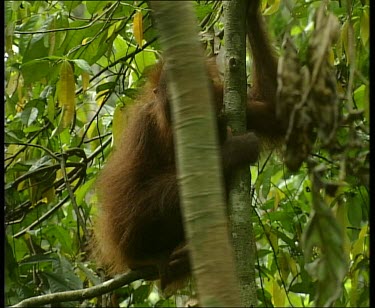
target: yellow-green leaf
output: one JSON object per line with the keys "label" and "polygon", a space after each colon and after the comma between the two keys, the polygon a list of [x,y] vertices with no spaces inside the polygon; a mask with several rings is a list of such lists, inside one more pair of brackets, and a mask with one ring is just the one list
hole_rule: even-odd
{"label": "yellow-green leaf", "polygon": [[366,86],[365,91],[364,102],[364,106],[365,116],[370,124],[370,114],[369,97],[369,86]]}
{"label": "yellow-green leaf", "polygon": [[351,279],[350,298],[350,306],[352,307],[356,307],[357,305],[358,293],[359,295],[358,288],[358,271],[354,271],[354,273],[350,276],[352,276]]}
{"label": "yellow-green leaf", "polygon": [[277,258],[279,266],[281,277],[284,281],[286,281],[289,275],[290,271],[289,262],[289,258],[290,258],[287,254],[282,251],[280,251],[278,256]]}
{"label": "yellow-green leaf", "polygon": [[275,234],[269,226],[265,226],[265,231],[269,240],[271,245],[276,253],[277,251],[278,253],[278,238],[277,234]]}
{"label": "yellow-green leaf", "polygon": [[279,208],[280,199],[281,199],[279,191],[275,191],[274,194],[274,198],[275,196],[274,201],[274,210],[277,210],[278,206]]}
{"label": "yellow-green leaf", "polygon": [[368,229],[367,225],[363,227],[362,228],[358,238],[355,242],[354,244],[351,252],[354,260],[356,257],[364,252],[364,249],[365,239],[367,235]]}
{"label": "yellow-green leaf", "polygon": [[7,95],[11,96],[16,90],[19,84],[18,79],[19,81],[20,73],[18,72],[12,72],[11,71],[10,76],[7,82],[6,89],[5,91]]}
{"label": "yellow-green leaf", "polygon": [[117,106],[114,112],[112,124],[113,142],[115,147],[120,141],[120,139],[123,134],[124,128],[126,127],[129,115],[128,114],[128,107],[126,106]]}
{"label": "yellow-green leaf", "polygon": [[55,117],[55,104],[54,100],[52,96],[48,96],[47,99],[47,118],[51,121],[49,122],[53,122]]}
{"label": "yellow-green leaf", "polygon": [[108,31],[107,38],[110,38],[113,34],[114,33],[120,28],[122,27],[123,21],[119,21],[115,23],[109,27]]}
{"label": "yellow-green leaf", "polygon": [[143,16],[141,12],[139,11],[135,13],[133,20],[133,33],[136,41],[140,47],[142,47],[143,35]]}
{"label": "yellow-green leaf", "polygon": [[344,48],[344,51],[346,55],[347,65],[349,65],[350,61],[348,45],[348,30],[349,24],[347,20],[346,20],[343,25],[342,27],[341,36],[341,41]]}
{"label": "yellow-green leaf", "polygon": [[279,9],[280,4],[280,0],[272,0],[274,1],[269,1],[267,2],[272,4],[264,10],[263,14],[266,15],[271,15],[278,11]]}
{"label": "yellow-green leaf", "polygon": [[90,77],[88,73],[86,72],[82,72],[81,76],[82,78],[82,88],[84,92],[86,91],[89,85]]}
{"label": "yellow-green leaf", "polygon": [[90,39],[91,38],[84,38],[81,43],[82,46],[86,45]]}
{"label": "yellow-green leaf", "polygon": [[367,10],[364,10],[361,17],[360,26],[360,35],[363,45],[366,46],[369,39],[369,16]]}
{"label": "yellow-green leaf", "polygon": [[5,30],[5,49],[8,54],[11,55],[13,54],[13,37],[15,24],[14,22],[10,22],[6,25]]}
{"label": "yellow-green leaf", "polygon": [[101,106],[103,104],[104,98],[105,98],[107,93],[111,90],[107,89],[104,89],[106,90],[101,91],[96,94],[96,99],[95,99],[98,106]]}
{"label": "yellow-green leaf", "polygon": [[[56,38],[56,32],[53,31],[49,33],[49,38],[48,36],[49,44],[49,48],[48,55],[50,56],[54,55],[55,50]],[[56,18],[55,16],[51,24],[50,29],[55,29],[56,27]]]}
{"label": "yellow-green leaf", "polygon": [[62,108],[62,114],[59,125],[52,135],[59,133],[64,129],[68,127],[72,122],[74,117],[75,107],[75,84],[74,75],[71,63],[67,60],[62,62],[60,72],[60,78],[57,85],[57,96],[59,104]]}
{"label": "yellow-green leaf", "polygon": [[285,294],[283,290],[279,285],[275,279],[273,282],[272,290],[273,296],[273,302],[275,307],[285,307]]}
{"label": "yellow-green leaf", "polygon": [[328,61],[331,66],[335,65],[334,64],[335,56],[334,58],[334,53],[332,48],[330,48],[328,52]]}

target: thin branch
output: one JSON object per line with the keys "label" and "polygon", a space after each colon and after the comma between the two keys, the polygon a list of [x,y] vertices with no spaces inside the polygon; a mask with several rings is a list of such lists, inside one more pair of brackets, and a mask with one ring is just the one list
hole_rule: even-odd
{"label": "thin branch", "polygon": [[[139,53],[144,50],[158,39],[155,36],[154,38],[147,42],[141,47],[137,46],[137,48],[132,52],[118,59],[107,66],[105,67],[93,76],[90,78],[90,82],[91,82],[96,78],[98,77],[110,68],[116,65],[121,62],[124,62],[133,57]],[[76,95],[80,94],[83,90],[82,86],[81,88],[76,91]]]}
{"label": "thin branch", "polygon": [[110,292],[139,279],[145,279],[150,280],[157,279],[158,275],[158,270],[154,267],[148,267],[144,268],[124,274],[118,276],[101,284],[88,288],[77,290],[63,292],[59,292],[45,295],[38,296],[26,299],[15,305],[10,307],[40,307],[47,304],[54,303],[73,301],[82,301],[86,299],[90,299]]}
{"label": "thin branch", "polygon": [[[76,199],[71,187],[71,186],[66,170],[66,165],[65,156],[67,156],[63,154],[60,159],[61,170],[63,175],[64,183],[65,181],[65,186],[67,190],[70,197],[73,208],[76,214],[78,220],[78,224],[81,226],[84,233],[84,237],[87,239],[88,237],[85,220],[83,218],[76,202]],[[78,237],[79,235],[79,226],[77,231]]]}
{"label": "thin branch", "polygon": [[58,32],[75,30],[75,31],[84,29],[88,28],[92,26],[105,15],[115,6],[119,5],[118,4],[116,1],[115,3],[102,13],[101,15],[94,19],[88,24],[83,26],[70,28],[62,28],[46,30],[34,31],[14,31],[14,34],[33,34],[31,35],[38,34],[43,34],[53,32]]}
{"label": "thin branch", "polygon": [[[51,171],[56,170],[61,168],[60,164],[56,164],[48,166],[42,167],[26,173],[20,176],[11,183],[10,182],[9,186],[14,187],[17,185],[21,182],[33,176],[33,175],[48,171]],[[84,168],[87,166],[83,163],[81,162],[68,162],[67,164],[66,162],[66,167]]]}
{"label": "thin branch", "polygon": [[88,161],[91,161],[100,153],[110,144],[112,140],[112,136],[107,139],[107,140],[103,142],[102,146],[98,147],[88,158]]}
{"label": "thin branch", "polygon": [[53,158],[57,160],[59,160],[58,159],[57,155],[52,152],[52,151],[45,147],[37,144],[28,143],[20,142],[5,142],[5,145],[12,145],[10,144],[18,145],[22,145],[28,147],[26,146],[35,147],[43,150]]}
{"label": "thin branch", "polygon": [[27,227],[22,230],[14,235],[13,234],[13,238],[17,238],[23,235],[42,222],[48,218],[58,209],[68,200],[69,196],[68,194],[66,197],[59,202],[47,212],[37,220],[35,221]]}

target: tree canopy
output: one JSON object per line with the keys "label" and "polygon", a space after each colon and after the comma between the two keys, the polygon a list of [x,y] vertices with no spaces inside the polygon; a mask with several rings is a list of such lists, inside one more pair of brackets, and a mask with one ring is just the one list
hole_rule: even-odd
{"label": "tree canopy", "polygon": [[[62,302],[63,307],[96,306],[180,306],[193,294],[189,287],[173,297],[165,298],[159,291],[157,284],[141,280],[155,274],[151,272],[133,272],[131,276],[123,276],[107,285],[101,285],[106,275],[88,256],[88,246],[92,233],[92,222],[96,209],[95,181],[127,122],[129,109],[144,83],[148,70],[161,56],[161,47],[148,4],[143,1],[5,1],[5,186],[5,305],[15,305],[25,299],[47,294],[51,297],[45,303]],[[251,193],[252,219],[257,248],[255,264],[258,306],[313,306],[317,304],[356,307],[369,305],[369,25],[369,0],[340,1],[262,0],[262,10],[277,51],[290,74],[279,78],[296,89],[292,82],[296,76],[307,76],[299,94],[308,93],[307,101],[321,94],[315,87],[323,79],[332,86],[340,115],[336,122],[327,117],[333,110],[319,109],[322,125],[335,126],[334,143],[325,144],[330,137],[318,132],[318,137],[307,153],[308,158],[295,173],[287,169],[299,152],[264,153],[256,166],[251,167]],[[194,2],[195,12],[201,31],[198,35],[208,55],[222,56],[225,44],[223,37],[223,5],[220,1]],[[328,80],[322,78],[326,67],[333,67],[335,78]],[[337,29],[331,44],[325,43],[331,33],[327,29]],[[95,287],[97,292],[86,296],[81,289]],[[318,25],[331,22],[333,17],[337,24],[316,29]],[[54,298],[54,293],[77,290],[75,297],[65,292]],[[318,15],[323,2],[328,4],[325,14]],[[324,100],[332,99],[332,92],[327,91]],[[279,94],[289,99],[288,90]],[[251,62],[251,55],[247,55],[247,62]]]}

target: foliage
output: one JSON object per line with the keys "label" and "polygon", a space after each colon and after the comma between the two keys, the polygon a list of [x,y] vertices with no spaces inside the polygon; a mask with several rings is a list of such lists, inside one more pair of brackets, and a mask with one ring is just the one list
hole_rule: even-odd
{"label": "foliage", "polygon": [[[104,276],[87,256],[87,243],[90,239],[92,218],[95,214],[95,180],[126,122],[126,113],[144,80],[143,76],[149,66],[155,63],[160,49],[147,5],[142,2],[122,1],[5,1],[5,59],[6,63],[5,114],[5,202],[6,206],[5,273],[6,305],[16,304],[23,299],[39,295],[98,285]],[[335,265],[334,257],[338,239],[327,230],[337,230],[347,264],[335,306],[369,306],[369,284],[369,169],[369,0],[330,1],[327,9],[341,21],[338,40],[330,52],[330,60],[336,70],[336,85],[343,118],[337,131],[337,138],[340,146],[335,153],[325,148],[319,140],[313,146],[311,161],[318,170],[305,163],[296,173],[289,172],[277,156],[267,157],[267,152],[257,166],[251,167],[253,185],[254,227],[257,245],[258,300],[261,306],[314,306],[313,300],[320,289],[322,277],[328,277]],[[284,34],[289,34],[302,62],[306,64],[314,14],[322,1],[288,1],[263,1],[263,10],[277,46],[282,46]],[[178,297],[165,299],[153,283],[138,281],[114,291],[111,300],[134,306],[180,306],[190,292],[184,289]],[[211,52],[217,52],[221,47],[220,33],[222,26],[220,2],[202,3],[196,5],[197,15],[201,25],[203,41]],[[314,219],[319,207],[329,211],[328,220]],[[104,297],[84,301],[83,306],[104,305]],[[78,306],[79,302],[64,302],[63,306]],[[304,255],[303,247],[309,247],[309,253]],[[314,179],[319,180],[319,190]]]}

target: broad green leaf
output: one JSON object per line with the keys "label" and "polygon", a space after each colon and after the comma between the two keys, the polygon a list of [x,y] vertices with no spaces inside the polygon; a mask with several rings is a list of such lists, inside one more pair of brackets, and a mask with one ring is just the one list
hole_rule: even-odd
{"label": "broad green leaf", "polygon": [[96,13],[99,13],[106,5],[107,7],[108,1],[86,1],[86,5],[88,12],[92,15]]}
{"label": "broad green leaf", "polygon": [[150,52],[145,50],[139,53],[135,56],[136,63],[140,73],[142,74],[144,72],[145,68],[151,66],[155,64],[156,60],[156,55],[154,52]]}
{"label": "broad green leaf", "polygon": [[68,12],[70,12],[80,4],[83,2],[81,1],[64,1],[64,5],[66,5]]}
{"label": "broad green leaf", "polygon": [[343,240],[343,231],[338,224],[333,215],[331,209],[326,206],[321,196],[315,191],[313,200],[314,207],[317,211],[313,213],[308,224],[305,228],[302,241],[306,260],[310,262],[315,247],[318,247],[321,253],[314,261],[306,265],[306,268],[312,277],[317,280],[317,293],[315,299],[315,305],[320,306],[331,306],[338,297],[342,291],[342,281],[346,274],[347,266],[346,257],[344,253]]}
{"label": "broad green leaf", "polygon": [[91,285],[96,285],[101,283],[102,282],[100,278],[94,274],[97,274],[92,270],[86,266],[87,265],[82,262],[77,262],[77,267],[84,273],[83,277],[81,277],[82,280],[86,279],[86,276],[91,282],[90,286]]}
{"label": "broad green leaf", "polygon": [[364,99],[365,91],[366,86],[362,84],[361,86],[360,86],[356,89],[355,90],[353,94],[354,101],[359,110],[363,109],[363,103]]}
{"label": "broad green leaf", "polygon": [[71,61],[73,62],[81,69],[85,72],[91,75],[94,75],[93,71],[91,67],[87,62],[86,60],[80,59],[72,59]]}
{"label": "broad green leaf", "polygon": [[51,61],[50,61],[46,59],[38,59],[34,61],[30,61],[21,65],[21,70],[25,85],[29,85],[35,82],[37,82],[48,76],[52,71],[57,69],[57,67],[52,65]]}
{"label": "broad green leaf", "polygon": [[34,107],[30,107],[32,108],[25,108],[21,115],[21,119],[24,124],[28,126],[30,126],[36,119],[38,115],[38,109]]}
{"label": "broad green leaf", "polygon": [[137,288],[136,288],[133,297],[134,295],[134,301],[140,303],[144,302],[147,297],[149,296],[151,289],[150,290],[150,285],[141,285]]}
{"label": "broad green leaf", "polygon": [[362,216],[362,208],[360,202],[360,198],[358,197],[353,197],[348,200],[348,214],[347,212],[349,223],[350,221],[351,226],[355,227],[359,227],[361,226]]}
{"label": "broad green leaf", "polygon": [[94,178],[92,179],[91,179],[78,188],[76,192],[76,202],[79,207],[82,203],[83,203],[88,191],[92,188],[92,186],[95,182],[96,179]]}
{"label": "broad green leaf", "polygon": [[7,239],[5,239],[5,244],[3,248],[3,251],[6,255],[4,267],[5,271],[4,270],[6,292],[10,290],[6,290],[9,288],[9,282],[11,282],[14,277],[18,276],[18,264],[14,255],[12,247]]}
{"label": "broad green leaf", "polygon": [[127,55],[127,54],[135,51],[135,47],[134,46],[130,46],[128,43],[122,36],[119,35],[114,39],[113,44],[115,54],[113,55],[114,57],[114,59],[118,59],[122,58]]}
{"label": "broad green leaf", "polygon": [[26,133],[34,132],[39,131],[42,129],[40,125],[31,125],[27,127],[23,130]]}
{"label": "broad green leaf", "polygon": [[116,83],[114,82],[107,82],[105,83],[104,83],[96,87],[96,93],[98,94],[104,91],[109,90],[113,90],[116,85]]}
{"label": "broad green leaf", "polygon": [[81,289],[82,287],[81,281],[79,279],[74,273],[72,270],[67,271],[69,270],[58,269],[58,271],[54,272],[43,272],[42,276],[46,277],[47,279],[52,293],[59,292]]}
{"label": "broad green leaf", "polygon": [[20,265],[31,264],[36,264],[45,262],[49,262],[56,261],[56,260],[53,256],[53,254],[42,255],[38,254],[39,255],[35,255],[28,257],[27,257],[20,262]]}
{"label": "broad green leaf", "polygon": [[[62,55],[69,54],[70,59],[82,59],[87,61],[89,65],[93,64],[107,51],[109,47],[111,42],[107,40],[107,30],[103,30],[104,24],[101,22],[97,22],[89,28],[84,31],[68,31],[66,37],[59,50]],[[87,24],[81,21],[75,21],[70,24],[70,27],[81,27]]]}

